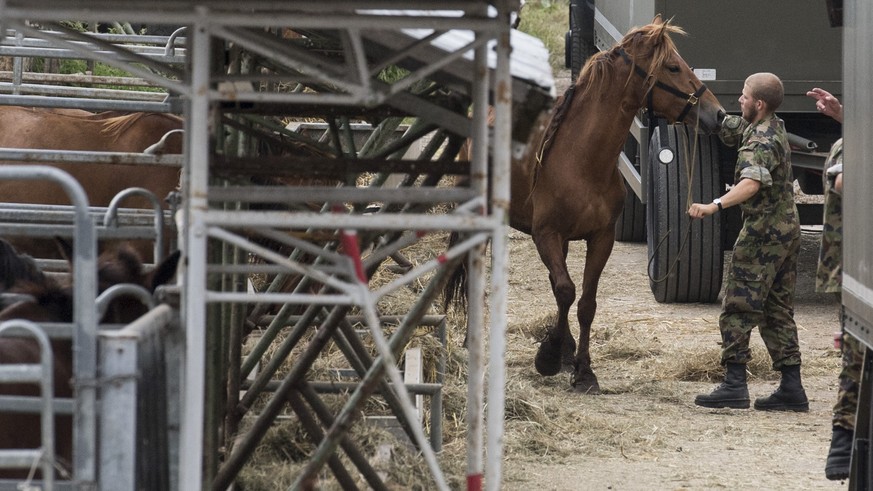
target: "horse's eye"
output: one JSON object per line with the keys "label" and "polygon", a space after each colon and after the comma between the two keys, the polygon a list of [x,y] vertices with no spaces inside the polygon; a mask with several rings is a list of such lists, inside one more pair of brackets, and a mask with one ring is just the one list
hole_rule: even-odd
{"label": "horse's eye", "polygon": [[667,69],[672,73],[679,73],[680,69],[678,66],[667,66]]}

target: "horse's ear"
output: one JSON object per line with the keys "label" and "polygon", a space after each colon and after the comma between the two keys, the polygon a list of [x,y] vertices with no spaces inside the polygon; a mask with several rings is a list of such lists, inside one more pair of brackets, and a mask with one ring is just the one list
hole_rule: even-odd
{"label": "horse's ear", "polygon": [[656,14],[651,23],[654,24],[663,24],[663,21],[660,13],[659,13],[657,14]]}
{"label": "horse's ear", "polygon": [[55,236],[55,241],[59,252],[63,259],[64,259],[72,265],[73,261],[73,248],[71,243],[65,239],[59,236]]}
{"label": "horse's ear", "polygon": [[171,254],[160,263],[155,268],[151,273],[151,278],[148,286],[152,292],[158,287],[169,283],[172,281],[176,274],[177,267],[181,257],[181,251],[177,250]]}

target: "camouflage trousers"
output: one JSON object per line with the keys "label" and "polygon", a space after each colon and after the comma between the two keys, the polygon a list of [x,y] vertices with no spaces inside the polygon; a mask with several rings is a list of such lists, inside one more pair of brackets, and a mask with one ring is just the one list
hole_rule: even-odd
{"label": "camouflage trousers", "polygon": [[783,366],[799,365],[801,361],[797,329],[794,319],[794,296],[796,280],[797,260],[800,247],[800,235],[786,243],[754,241],[741,234],[735,246],[728,274],[722,310],[719,321],[722,340],[722,363],[747,364],[751,358],[749,343],[752,329],[757,326],[771,358],[774,370],[780,370]]}
{"label": "camouflage trousers", "polygon": [[864,345],[854,337],[844,331],[842,335],[841,349],[842,353],[842,367],[839,377],[839,386],[837,400],[833,410],[833,425],[842,427],[850,430],[854,430],[864,352]]}

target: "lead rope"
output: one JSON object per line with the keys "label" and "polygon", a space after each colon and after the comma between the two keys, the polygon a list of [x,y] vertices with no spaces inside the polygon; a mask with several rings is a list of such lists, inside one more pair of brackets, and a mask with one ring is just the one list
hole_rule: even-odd
{"label": "lead rope", "polygon": [[[666,280],[678,265],[681,260],[681,255],[688,243],[693,223],[693,219],[688,217],[688,223],[678,252],[674,260],[664,275],[659,278],[652,277],[652,264],[661,246],[670,235],[671,229],[668,230],[656,245],[652,254],[649,258],[647,268],[647,275],[652,283],[660,283]],[[687,217],[687,212],[693,202],[693,196],[692,187],[695,167],[694,162],[696,159],[698,149],[699,119],[699,112],[698,112],[694,128],[694,136],[693,153],[688,153],[688,144],[687,139],[684,143],[685,156],[692,156],[686,159],[685,166],[686,175],[688,186],[685,209]]]}

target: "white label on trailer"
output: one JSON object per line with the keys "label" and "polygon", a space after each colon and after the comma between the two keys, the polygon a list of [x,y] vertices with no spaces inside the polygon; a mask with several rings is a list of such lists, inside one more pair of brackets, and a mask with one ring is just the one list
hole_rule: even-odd
{"label": "white label on trailer", "polygon": [[716,69],[702,68],[694,68],[694,73],[699,79],[704,81],[709,80],[716,80],[717,78],[716,73]]}

